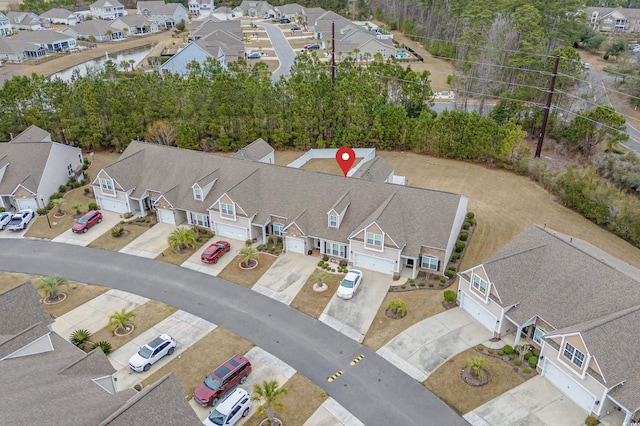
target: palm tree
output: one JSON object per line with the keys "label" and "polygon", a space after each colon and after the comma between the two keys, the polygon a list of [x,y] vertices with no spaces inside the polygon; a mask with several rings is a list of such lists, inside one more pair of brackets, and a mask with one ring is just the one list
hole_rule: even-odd
{"label": "palm tree", "polygon": [[121,59],[119,66],[124,70],[122,71],[127,71],[129,66],[129,65],[128,61],[123,59],[122,61]]}
{"label": "palm tree", "polygon": [[171,248],[175,251],[184,250],[182,249],[191,248],[196,244],[197,240],[197,236],[195,232],[191,229],[180,227],[174,230],[168,237],[168,242]]}
{"label": "palm tree", "polygon": [[255,383],[253,387],[253,392],[252,401],[265,403],[259,407],[257,411],[258,414],[266,413],[269,420],[269,425],[274,425],[275,416],[274,409],[282,410],[285,408],[282,403],[278,401],[281,396],[287,394],[287,388],[280,388],[276,380],[272,380],[268,381],[266,380],[261,383]]}
{"label": "palm tree", "polygon": [[39,290],[44,290],[46,295],[45,300],[52,301],[58,300],[60,293],[60,287],[68,285],[68,281],[60,276],[52,275],[53,276],[46,277],[41,280],[41,282],[37,288]]}
{"label": "palm tree", "polygon": [[132,311],[126,312],[126,308],[123,307],[121,311],[117,311],[109,317],[109,325],[113,328],[114,332],[118,330],[123,330],[123,331],[127,330],[127,326],[131,321],[134,316],[135,318],[135,312]]}
{"label": "palm tree", "polygon": [[76,211],[76,215],[79,216],[81,214],[81,210],[83,206],[83,204],[81,203],[76,203],[72,205],[72,208]]}
{"label": "palm tree", "polygon": [[91,338],[91,334],[88,330],[84,329],[79,329],[74,331],[70,337],[70,342],[77,347],[85,351],[85,345],[89,342]]}
{"label": "palm tree", "polygon": [[245,245],[240,251],[241,261],[241,265],[245,267],[246,267],[250,266],[251,260],[255,259],[256,256],[258,252],[257,249],[249,245]]}
{"label": "palm tree", "polygon": [[61,198],[58,198],[53,200],[54,206],[55,204],[58,208],[58,214],[62,214],[62,212],[61,207],[64,202],[65,201]]}
{"label": "palm tree", "polygon": [[324,271],[319,269],[317,269],[311,274],[311,278],[315,284],[322,284],[327,277],[328,274]]}
{"label": "palm tree", "polygon": [[485,370],[487,365],[485,359],[478,357],[471,357],[467,363],[467,368],[471,368],[472,374],[480,379],[484,379],[485,375]]}

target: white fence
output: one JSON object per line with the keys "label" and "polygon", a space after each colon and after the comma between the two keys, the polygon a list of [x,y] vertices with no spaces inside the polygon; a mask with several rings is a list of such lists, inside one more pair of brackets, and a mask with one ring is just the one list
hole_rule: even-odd
{"label": "white fence", "polygon": [[[313,159],[335,159],[338,149],[311,149],[297,159],[287,165],[288,167],[299,168],[301,167],[309,161]],[[350,170],[347,176],[352,176],[359,168],[363,164],[375,158],[376,148],[353,148],[357,158],[361,158],[362,160]]]}

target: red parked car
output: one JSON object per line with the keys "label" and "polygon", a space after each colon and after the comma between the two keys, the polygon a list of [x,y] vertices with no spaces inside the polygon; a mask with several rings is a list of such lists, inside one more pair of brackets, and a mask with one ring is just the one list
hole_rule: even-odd
{"label": "red parked car", "polygon": [[218,259],[225,253],[229,252],[231,248],[229,243],[225,241],[218,241],[209,246],[201,255],[201,261],[204,263],[217,263]]}
{"label": "red parked car", "polygon": [[75,233],[83,233],[87,232],[89,228],[102,221],[102,212],[95,210],[93,210],[88,212],[78,219],[76,223],[72,227],[72,231]]}
{"label": "red parked car", "polygon": [[199,385],[194,391],[193,397],[202,407],[213,406],[220,400],[231,394],[234,388],[239,384],[244,384],[252,370],[251,364],[247,358],[242,355],[237,354],[221,365],[214,371],[206,377],[203,383]]}

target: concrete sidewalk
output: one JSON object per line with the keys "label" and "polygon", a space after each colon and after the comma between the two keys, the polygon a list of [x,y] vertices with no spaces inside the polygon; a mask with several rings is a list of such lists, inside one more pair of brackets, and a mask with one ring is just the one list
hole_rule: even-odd
{"label": "concrete sidewalk", "polygon": [[364,423],[363,423],[336,401],[333,398],[329,397],[312,415],[304,424],[303,426],[338,426],[342,425],[347,426],[364,426]]}

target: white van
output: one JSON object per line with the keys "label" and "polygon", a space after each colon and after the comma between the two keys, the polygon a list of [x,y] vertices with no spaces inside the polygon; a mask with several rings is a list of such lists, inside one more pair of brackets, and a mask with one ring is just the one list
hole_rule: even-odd
{"label": "white van", "polygon": [[241,417],[245,417],[248,415],[251,405],[251,398],[248,392],[241,388],[237,388],[215,408],[203,422],[204,425],[211,426],[233,426]]}

